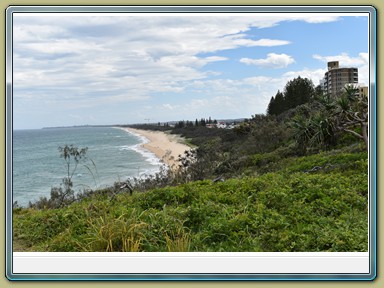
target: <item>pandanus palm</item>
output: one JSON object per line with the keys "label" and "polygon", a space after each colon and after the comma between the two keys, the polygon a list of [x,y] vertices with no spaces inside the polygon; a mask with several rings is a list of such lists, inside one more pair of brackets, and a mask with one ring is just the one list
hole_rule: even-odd
{"label": "pandanus palm", "polygon": [[335,143],[335,126],[333,121],[331,117],[324,113],[318,112],[311,118],[310,123],[312,130],[313,135],[310,140],[310,145],[312,146],[321,145],[327,147]]}
{"label": "pandanus palm", "polygon": [[293,136],[295,139],[301,152],[301,153],[305,154],[313,135],[313,131],[310,119],[306,118],[303,114],[299,114],[294,117],[292,122],[290,124],[290,128],[291,126],[293,132]]}
{"label": "pandanus palm", "polygon": [[[334,116],[337,121],[338,125],[337,125],[340,130],[350,133],[359,138],[363,140],[368,148],[368,99],[366,95],[359,94],[355,88],[351,87],[346,87],[344,94],[341,98],[336,101],[336,107],[334,112]],[[355,127],[360,127],[360,131],[356,131]]]}
{"label": "pandanus palm", "polygon": [[295,116],[291,124],[295,139],[301,151],[305,153],[307,146],[312,147],[321,146],[327,148],[336,142],[338,132],[348,132],[363,140],[368,148],[368,99],[366,95],[361,95],[354,87],[346,87],[344,93],[339,97],[335,99],[325,96],[317,99],[319,105],[318,110],[314,109],[309,113],[308,118],[301,113]]}

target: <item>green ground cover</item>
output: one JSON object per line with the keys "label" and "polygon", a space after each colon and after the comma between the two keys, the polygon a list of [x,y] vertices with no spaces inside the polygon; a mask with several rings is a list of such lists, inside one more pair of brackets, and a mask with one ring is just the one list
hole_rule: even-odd
{"label": "green ground cover", "polygon": [[[22,251],[144,251],[148,252],[173,251],[225,251],[229,252],[242,251],[250,252],[263,251],[331,251],[336,252],[368,251],[368,237],[368,181],[367,152],[346,153],[339,151],[331,151],[308,156],[284,158],[280,160],[273,159],[274,171],[258,175],[235,178],[215,183],[210,180],[197,181],[177,186],[171,186],[133,194],[123,193],[113,198],[102,191],[80,201],[59,209],[47,209],[15,208],[13,215],[13,237]],[[254,155],[255,170],[263,159],[260,155]],[[266,166],[269,162],[270,155],[265,155]],[[320,166],[318,170],[311,170],[315,165]]]}

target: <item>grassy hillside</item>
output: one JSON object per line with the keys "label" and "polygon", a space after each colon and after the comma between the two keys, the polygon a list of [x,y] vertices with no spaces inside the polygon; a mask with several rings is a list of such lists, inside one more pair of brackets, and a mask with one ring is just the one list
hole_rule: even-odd
{"label": "grassy hillside", "polygon": [[367,152],[344,149],[324,152],[308,156],[279,158],[277,153],[254,154],[249,156],[243,174],[223,182],[213,182],[209,180],[197,181],[173,187],[169,186],[144,192],[124,193],[111,198],[106,190],[98,191],[88,198],[59,209],[14,208],[13,225],[14,240],[18,250],[33,251],[196,251],[204,252],[211,251],[282,251],[367,251],[368,235],[368,181]]}

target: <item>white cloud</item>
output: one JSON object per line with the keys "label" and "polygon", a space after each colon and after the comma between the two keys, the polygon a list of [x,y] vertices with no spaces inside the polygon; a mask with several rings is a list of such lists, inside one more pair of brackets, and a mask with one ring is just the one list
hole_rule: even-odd
{"label": "white cloud", "polygon": [[215,56],[209,56],[211,57],[207,57],[203,59],[207,62],[211,62],[222,61],[228,60],[229,59],[225,57]]}
{"label": "white cloud", "polygon": [[[133,121],[139,119],[158,117],[157,121],[184,119],[195,117],[208,117],[212,112],[230,117],[242,117],[264,112],[271,96],[275,95],[278,89],[283,89],[287,80],[297,75],[317,79],[326,69],[319,71],[310,69],[271,76],[241,76],[242,71],[237,75],[230,67],[214,70],[218,66],[231,65],[236,49],[254,47],[261,50],[290,44],[289,38],[275,39],[260,36],[257,29],[275,26],[285,21],[304,21],[310,23],[337,21],[338,17],[320,17],[321,15],[256,16],[248,14],[239,16],[155,17],[118,16],[106,17],[46,17],[14,17],[13,69],[15,118],[27,113],[29,119],[33,119],[32,110],[37,115],[96,115],[100,121],[110,118],[113,123]],[[264,59],[241,58],[242,63],[263,67],[284,68],[295,62],[293,56],[271,53]],[[363,53],[357,58],[367,62],[368,55]],[[325,57],[317,56],[322,62]]]}
{"label": "white cloud", "polygon": [[[150,17],[61,17],[56,19],[52,17],[15,17],[14,60],[14,81],[15,91],[35,89],[37,95],[47,95],[53,102],[55,98],[63,99],[62,95],[76,95],[78,100],[89,97],[94,99],[111,97],[111,101],[147,98],[154,92],[181,92],[183,88],[180,83],[192,80],[203,79],[211,75],[219,75],[217,71],[203,71],[199,70],[209,63],[226,60],[228,58],[214,55],[203,57],[197,54],[207,53],[246,46],[258,45],[257,41],[247,40],[247,35],[240,33],[249,29],[250,19],[237,18],[233,21],[222,22],[213,17],[194,18]],[[127,95],[125,99],[116,95]],[[26,94],[19,93],[18,98]],[[43,90],[50,90],[46,94]]]}
{"label": "white cloud", "polygon": [[285,16],[284,14],[275,14],[260,14],[260,16],[254,18],[251,25],[252,27],[263,28],[268,28],[276,26],[283,22],[300,21],[311,23],[327,23],[341,20],[339,16],[331,15],[324,15],[324,13],[311,13],[299,14],[289,13],[289,16]]}
{"label": "white cloud", "polygon": [[45,42],[41,42],[29,43],[23,45],[22,47],[32,52],[35,52],[47,54],[65,54],[78,53],[76,54],[93,52],[108,51],[104,48],[102,48],[100,44],[89,42],[84,41],[80,39],[55,39],[54,41],[50,41],[49,43]]}
{"label": "white cloud", "polygon": [[168,110],[174,110],[175,108],[173,105],[169,104],[163,104],[162,107]]}
{"label": "white cloud", "polygon": [[285,40],[267,39],[262,39],[254,41],[249,41],[249,45],[246,46],[259,46],[268,47],[277,46],[286,45],[290,44],[290,42]]}
{"label": "white cloud", "polygon": [[321,61],[325,63],[329,62],[330,61],[339,61],[340,68],[341,67],[358,67],[369,64],[368,63],[368,53],[359,53],[359,57],[351,57],[346,53],[342,53],[339,55],[330,56],[326,56],[316,55],[318,54],[313,55],[313,58]]}
{"label": "white cloud", "polygon": [[222,115],[226,115],[230,118],[236,117],[249,117],[254,114],[265,113],[269,102],[272,96],[275,96],[278,90],[283,91],[287,82],[298,77],[307,78],[311,80],[316,87],[324,75],[327,69],[303,69],[295,71],[288,71],[277,77],[261,76],[249,77],[237,80],[223,79],[194,81],[188,88],[194,88],[198,91],[204,91],[207,98],[203,100],[199,99],[195,99],[179,107],[181,120],[186,115],[201,115],[201,117],[208,115],[215,117],[215,113]]}
{"label": "white cloud", "polygon": [[13,31],[13,37],[14,41],[36,41],[36,39],[40,39],[40,40],[61,35],[66,33],[66,31],[63,27],[51,25],[39,24],[35,25],[31,24],[20,24],[22,25],[14,26]]}
{"label": "white cloud", "polygon": [[298,77],[311,79],[313,83],[315,86],[319,85],[320,80],[323,78],[326,71],[326,69],[317,69],[313,70],[309,69],[305,69],[301,70],[295,71],[290,71],[283,74],[282,77],[286,83],[288,81]]}
{"label": "white cloud", "polygon": [[248,65],[254,65],[269,68],[285,68],[289,65],[295,62],[295,60],[290,56],[286,54],[281,54],[269,53],[265,59],[259,59],[241,58],[239,62],[244,63]]}
{"label": "white cloud", "polygon": [[332,15],[316,14],[312,14],[310,13],[305,15],[299,16],[295,15],[291,18],[294,20],[300,20],[309,23],[326,23],[338,21],[341,19],[339,18],[341,17]]}

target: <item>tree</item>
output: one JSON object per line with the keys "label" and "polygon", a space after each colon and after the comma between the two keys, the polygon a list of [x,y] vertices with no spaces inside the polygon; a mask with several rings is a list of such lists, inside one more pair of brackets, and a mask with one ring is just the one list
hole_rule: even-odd
{"label": "tree", "polygon": [[343,132],[349,133],[364,141],[368,150],[368,99],[366,95],[360,95],[355,87],[346,87],[344,92],[339,98],[332,98],[327,95],[315,98],[318,105],[312,105],[313,111],[308,115],[298,113],[293,119],[291,123],[293,130],[293,135],[299,148],[302,153],[306,153],[306,147],[323,147],[327,149],[336,143],[339,135]]}
{"label": "tree", "polygon": [[313,97],[315,93],[315,89],[312,80],[307,78],[303,78],[299,77],[292,80],[287,83],[284,89],[284,111],[295,107],[302,104],[308,103]]}
{"label": "tree", "polygon": [[294,139],[296,140],[297,146],[299,150],[299,154],[305,155],[309,146],[309,144],[313,136],[313,133],[310,120],[301,113],[299,113],[293,118],[291,123],[290,124],[291,129],[292,127],[293,135]]}
{"label": "tree", "polygon": [[[62,183],[64,187],[64,191],[60,188],[55,190],[58,194],[59,201],[58,206],[62,206],[67,201],[73,202],[75,198],[74,196],[73,183],[72,179],[74,174],[77,169],[79,162],[86,159],[86,153],[88,149],[87,147],[79,149],[79,148],[72,145],[66,145],[63,147],[59,147],[58,149],[60,153],[60,157],[64,159],[67,169],[67,177],[62,178]],[[51,193],[52,195],[52,190]]]}
{"label": "tree", "polygon": [[275,115],[275,98],[272,96],[267,108],[267,114],[270,115]]}
{"label": "tree", "polygon": [[[35,204],[29,203],[29,207],[44,208],[59,208],[72,203],[76,201],[75,192],[73,189],[73,183],[72,178],[77,169],[78,165],[81,163],[93,174],[90,169],[86,164],[85,166],[85,161],[87,160],[86,153],[88,149],[87,147],[81,149],[72,145],[66,145],[63,147],[59,147],[58,149],[60,153],[60,158],[63,158],[65,163],[66,169],[66,177],[63,178],[60,187],[55,187],[51,188],[51,192],[49,201],[46,197],[42,197]],[[90,162],[94,165],[93,161]]]}
{"label": "tree", "polygon": [[[367,95],[361,95],[356,87],[351,85],[346,87],[343,94],[340,98],[336,100],[335,111],[334,115],[337,121],[338,128],[341,130],[351,134],[364,141],[364,142],[368,150],[368,99]],[[354,130],[359,127],[359,131]]]}
{"label": "tree", "polygon": [[324,92],[322,87],[323,86],[319,85],[315,87],[314,91],[315,97],[318,96],[324,95],[323,94]]}
{"label": "tree", "polygon": [[174,127],[179,128],[184,128],[185,126],[185,121],[180,121],[174,125],[176,126]]}
{"label": "tree", "polygon": [[325,147],[327,149],[336,143],[335,134],[335,126],[334,122],[331,117],[330,118],[326,112],[321,111],[316,113],[311,117],[310,122],[310,128],[312,132],[310,142],[310,146],[314,147],[318,145]]}
{"label": "tree", "polygon": [[286,102],[284,94],[278,90],[275,96],[271,98],[270,102],[267,109],[267,114],[270,115],[276,115],[276,116],[282,113],[287,110],[288,110],[286,107]]}
{"label": "tree", "polygon": [[271,115],[278,115],[287,110],[285,107],[285,98],[283,93],[278,90],[277,94],[275,95],[274,108],[274,113]]}

